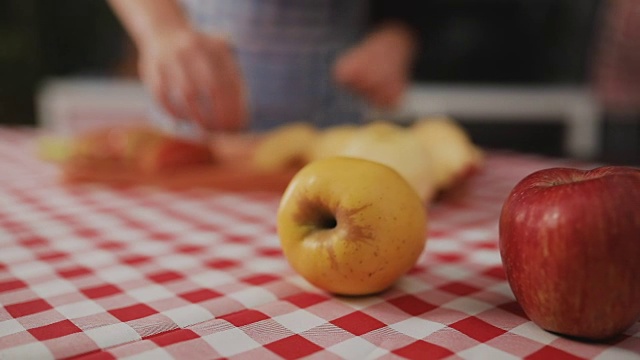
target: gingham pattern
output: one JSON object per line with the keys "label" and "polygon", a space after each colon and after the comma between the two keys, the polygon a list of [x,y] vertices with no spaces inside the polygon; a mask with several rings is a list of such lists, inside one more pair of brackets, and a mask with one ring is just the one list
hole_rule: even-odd
{"label": "gingham pattern", "polygon": [[138,358],[171,359],[251,358],[380,359],[480,359],[546,358],[551,359],[640,359],[640,324],[636,324],[623,335],[602,345],[577,342],[542,331],[525,317],[506,283],[497,248],[497,219],[502,202],[513,185],[525,175],[540,168],[571,164],[565,161],[515,154],[489,153],[486,170],[471,180],[464,196],[438,204],[430,210],[429,242],[416,267],[388,291],[376,296],[348,298],[330,296],[308,284],[290,269],[279,247],[274,222],[280,195],[267,193],[224,193],[205,188],[181,192],[142,187],[112,188],[95,185],[64,187],[56,181],[56,168],[34,157],[35,131],[1,129],[0,134],[0,342],[0,359],[43,359],[73,357],[84,359]]}

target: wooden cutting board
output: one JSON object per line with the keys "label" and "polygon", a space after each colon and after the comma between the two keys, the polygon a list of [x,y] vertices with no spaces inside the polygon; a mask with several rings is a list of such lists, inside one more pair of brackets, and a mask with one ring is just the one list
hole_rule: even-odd
{"label": "wooden cutting board", "polygon": [[263,191],[279,193],[283,192],[298,168],[293,168],[277,172],[260,172],[254,169],[250,163],[251,155],[256,143],[255,138],[243,136],[225,136],[214,139],[217,160],[214,164],[194,166],[177,170],[158,173],[145,173],[135,168],[127,166],[121,163],[102,163],[74,161],[69,161],[61,165],[62,181],[67,184],[90,183],[98,183],[121,186],[147,185],[165,187],[174,189],[201,188],[209,188],[235,192],[256,191]]}
{"label": "wooden cutting board", "polygon": [[203,166],[193,167],[170,173],[154,174],[148,174],[118,166],[98,166],[86,164],[74,164],[70,163],[63,166],[62,177],[63,182],[67,184],[82,183],[101,183],[120,186],[143,185],[161,186],[176,189],[181,189],[198,187],[203,188],[212,188],[227,191],[256,191],[283,192],[295,172],[291,171],[272,173],[259,173],[245,168],[234,166]]}

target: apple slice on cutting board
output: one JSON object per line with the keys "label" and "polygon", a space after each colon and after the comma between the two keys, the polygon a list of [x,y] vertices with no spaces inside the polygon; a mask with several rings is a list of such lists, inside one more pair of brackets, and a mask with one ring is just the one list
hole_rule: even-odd
{"label": "apple slice on cutting board", "polygon": [[337,125],[326,128],[317,128],[311,123],[299,122],[281,126],[260,135],[260,139],[253,155],[252,165],[256,170],[270,172],[297,169],[313,161],[335,156],[348,156],[376,161],[391,167],[402,175],[413,187],[425,203],[437,200],[442,193],[451,193],[484,166],[484,152],[474,144],[462,126],[450,117],[439,116],[421,118],[409,127],[385,120],[379,120],[360,125],[349,124]]}
{"label": "apple slice on cutting board", "polygon": [[392,168],[404,177],[424,202],[429,202],[435,193],[431,160],[417,136],[413,133],[396,124],[386,121],[376,121],[361,127],[356,133],[352,134],[339,153],[340,155],[365,159],[381,163]]}
{"label": "apple slice on cutting board", "polygon": [[[291,170],[272,173],[261,173],[250,167],[250,160],[257,142],[256,137],[252,134],[217,134],[212,137],[211,143],[201,143],[172,136],[154,128],[126,127],[100,129],[68,139],[55,138],[49,134],[39,142],[39,156],[44,160],[56,162],[61,167],[62,183],[73,184],[90,182],[117,185],[155,185],[164,187],[179,188],[203,187],[231,191],[264,191],[282,193],[293,175]],[[50,155],[52,150],[56,150],[59,154]]]}
{"label": "apple slice on cutting board", "polygon": [[473,142],[463,127],[452,118],[447,116],[433,116],[419,119],[411,125],[410,130],[419,138],[430,158],[432,163],[432,172],[434,180],[434,186],[440,191],[446,191],[460,184],[473,174],[483,167],[484,159],[484,152],[477,146]]}
{"label": "apple slice on cutting board", "polygon": [[317,128],[308,122],[297,122],[278,127],[261,135],[257,145],[254,149],[254,154],[252,158],[252,164],[255,169],[262,172],[275,172],[282,171],[293,168],[299,168],[309,162],[310,158],[310,153],[317,136]]}

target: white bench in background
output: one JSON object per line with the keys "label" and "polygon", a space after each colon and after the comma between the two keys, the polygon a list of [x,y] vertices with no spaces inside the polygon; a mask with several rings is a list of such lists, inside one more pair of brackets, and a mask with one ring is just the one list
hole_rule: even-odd
{"label": "white bench in background", "polygon": [[[562,121],[566,126],[565,138],[563,143],[565,154],[578,158],[592,158],[600,153],[601,123],[600,110],[588,89],[581,87],[527,86],[485,86],[417,83],[410,88],[399,110],[389,115],[395,118],[413,118],[436,114],[445,114],[471,121],[475,119],[482,121]],[[146,116],[149,104],[148,96],[140,83],[134,80],[102,78],[61,78],[51,79],[43,84],[37,98],[38,124],[61,134],[69,134],[103,124],[138,121]]]}
{"label": "white bench in background", "polygon": [[482,121],[507,121],[511,122],[524,121],[556,122],[560,120],[566,126],[565,137],[563,143],[564,150],[567,155],[578,158],[590,159],[600,154],[601,128],[601,109],[588,88],[577,86],[516,86],[496,85],[492,86],[437,84],[415,84],[407,94],[397,116],[412,118],[423,115],[436,114],[445,114],[471,121],[478,119]]}

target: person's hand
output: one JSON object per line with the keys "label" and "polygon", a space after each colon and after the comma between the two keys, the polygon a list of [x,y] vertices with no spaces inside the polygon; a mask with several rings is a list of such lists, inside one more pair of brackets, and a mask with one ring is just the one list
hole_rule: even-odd
{"label": "person's hand", "polygon": [[160,104],[172,115],[178,119],[193,120],[208,130],[237,130],[243,128],[247,120],[247,110],[245,100],[243,79],[230,43],[222,37],[215,37],[189,29],[182,29],[178,31],[167,31],[157,35],[140,46],[139,70],[143,81]]}
{"label": "person's hand", "polygon": [[359,44],[349,50],[338,58],[334,68],[334,76],[337,82],[350,89],[363,97],[375,106],[384,109],[392,108],[398,105],[409,83],[415,52],[416,42],[412,33],[405,26],[395,23],[388,23],[372,33]]}

